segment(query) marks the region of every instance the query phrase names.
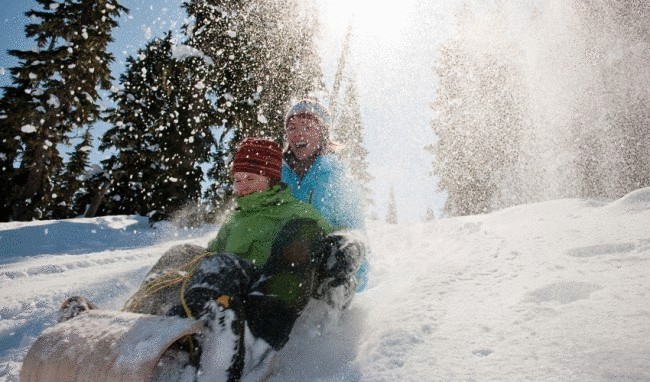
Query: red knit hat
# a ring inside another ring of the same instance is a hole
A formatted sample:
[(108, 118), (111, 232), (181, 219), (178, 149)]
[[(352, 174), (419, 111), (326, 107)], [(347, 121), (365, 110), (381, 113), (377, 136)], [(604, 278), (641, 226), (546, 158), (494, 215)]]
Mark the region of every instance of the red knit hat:
[(240, 144), (238, 149), (233, 159), (232, 172), (245, 172), (257, 174), (279, 181), (281, 179), (282, 151), (279, 145), (275, 142), (267, 139), (259, 138), (245, 138)]

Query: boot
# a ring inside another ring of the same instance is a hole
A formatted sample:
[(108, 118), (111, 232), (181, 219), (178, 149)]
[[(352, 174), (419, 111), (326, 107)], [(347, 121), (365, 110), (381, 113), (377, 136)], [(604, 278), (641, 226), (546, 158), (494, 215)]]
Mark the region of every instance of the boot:
[(74, 296), (65, 300), (61, 306), (59, 310), (58, 318), (57, 322), (60, 323), (67, 321), (73, 318), (86, 311), (93, 309), (97, 309), (96, 305), (84, 297), (80, 296)]

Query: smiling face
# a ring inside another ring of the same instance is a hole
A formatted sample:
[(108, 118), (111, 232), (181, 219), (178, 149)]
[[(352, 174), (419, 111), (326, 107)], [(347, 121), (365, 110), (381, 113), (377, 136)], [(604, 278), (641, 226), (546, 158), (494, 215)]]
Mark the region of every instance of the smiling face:
[(251, 194), (255, 192), (263, 191), (270, 187), (270, 179), (267, 177), (262, 175), (246, 172), (235, 172), (233, 176), (234, 178), (234, 191), (237, 196), (243, 196)]
[(314, 156), (319, 150), (323, 142), (320, 123), (316, 117), (305, 114), (299, 114), (289, 118), (286, 125), (286, 136), (289, 148), (298, 161), (304, 161), (309, 158)]

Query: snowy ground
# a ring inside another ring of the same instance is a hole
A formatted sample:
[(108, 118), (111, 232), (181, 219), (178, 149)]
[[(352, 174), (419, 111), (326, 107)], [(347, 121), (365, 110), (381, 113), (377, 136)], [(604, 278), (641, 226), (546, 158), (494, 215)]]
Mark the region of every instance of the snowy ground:
[[(510, 208), (491, 214), (450, 219), (411, 225), (389, 225), (369, 221), (369, 234), (373, 249), (371, 286), (356, 298), (351, 308), (339, 317), (331, 315), (315, 303), (298, 322), (290, 341), (282, 351), (273, 381), (599, 381), (650, 381), (650, 187), (610, 203), (579, 200), (559, 200)], [(61, 301), (70, 295), (83, 294), (105, 307), (120, 308), (148, 269), (167, 248), (184, 241), (205, 245), (216, 229), (208, 226), (198, 231), (175, 231), (168, 226), (153, 231), (141, 218), (115, 217), (64, 221), (0, 224), (0, 381), (17, 381), (23, 355), (39, 333), (55, 323), (55, 314)]]

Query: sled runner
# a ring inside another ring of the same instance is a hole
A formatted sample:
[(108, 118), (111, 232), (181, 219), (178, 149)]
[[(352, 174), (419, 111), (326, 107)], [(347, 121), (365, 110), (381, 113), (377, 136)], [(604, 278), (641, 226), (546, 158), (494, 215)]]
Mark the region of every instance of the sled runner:
[(156, 367), (166, 351), (177, 346), (185, 341), (191, 341), (191, 337), (200, 334), (205, 325), (204, 321), (172, 317), (167, 317), (116, 311), (100, 310), (92, 310), (45, 330), (30, 348), (24, 360), (20, 375), (21, 382), (75, 381), (99, 381), (104, 382), (149, 381)]

